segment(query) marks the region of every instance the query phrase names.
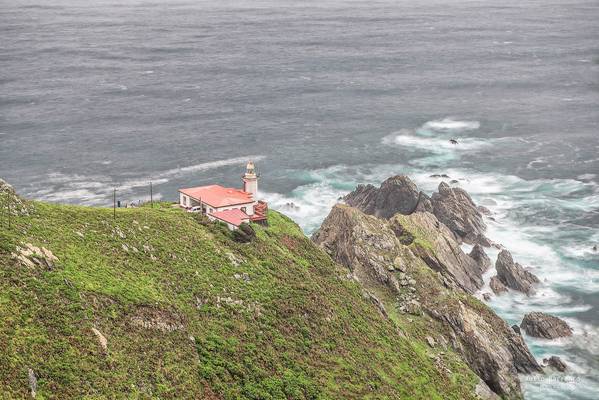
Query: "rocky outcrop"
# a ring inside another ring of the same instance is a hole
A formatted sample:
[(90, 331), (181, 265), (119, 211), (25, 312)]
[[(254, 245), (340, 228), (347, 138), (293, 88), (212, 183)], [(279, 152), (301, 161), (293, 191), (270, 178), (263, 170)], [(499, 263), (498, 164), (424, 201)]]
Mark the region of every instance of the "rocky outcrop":
[(476, 264), (479, 268), (480, 272), (483, 273), (487, 271), (492, 265), (491, 259), (488, 257), (483, 248), (480, 244), (476, 244), (468, 255), (476, 262)]
[(103, 352), (107, 352), (108, 348), (107, 345), (108, 343), (106, 338), (97, 328), (93, 327), (91, 329), (94, 334), (96, 336), (103, 351)]
[(418, 202), (414, 210), (414, 212), (433, 212), (433, 208), (432, 203), (430, 197), (423, 192), (420, 192)]
[(560, 318), (541, 312), (532, 312), (525, 315), (520, 326), (528, 335), (541, 338), (550, 339), (569, 336), (572, 336), (572, 330), (568, 324)]
[(498, 255), (496, 263), (497, 277), (506, 287), (523, 292), (528, 295), (531, 295), (535, 293), (535, 289), (533, 285), (541, 281), (533, 274), (526, 270), (519, 264), (514, 262), (510, 253), (506, 250), (502, 250)]
[(27, 243), (21, 246), (17, 246), (15, 252), (10, 255), (24, 266), (31, 268), (41, 267), (49, 270), (53, 270), (58, 259), (51, 251), (43, 247), (37, 247), (30, 243)]
[(30, 214), (31, 210), (31, 206), (24, 200), (19, 197), (16, 193), (13, 187), (4, 180), (0, 179), (0, 214), (15, 216), (25, 216)]
[(543, 359), (543, 363), (548, 367), (552, 368), (560, 372), (562, 372), (566, 371), (567, 367), (567, 365), (562, 361), (560, 357), (556, 356), (551, 356), (551, 357)]
[(344, 197), (344, 201), (349, 205), (358, 209), (367, 214), (373, 215), (380, 218), (389, 218), (398, 213), (406, 215), (414, 212), (420, 203), (421, 208), (426, 208), (426, 196), (421, 199), (421, 195), (416, 185), (406, 176), (400, 175), (386, 179), (378, 189), (372, 185), (359, 185), (355, 190)]
[(376, 218), (346, 205), (336, 205), (312, 239), (336, 260), (350, 269), (354, 278), (369, 292), (377, 293), (386, 310), (395, 309), (414, 318), (430, 318), (432, 326), (440, 326), (440, 336), (449, 337), (451, 345), (463, 358), (474, 372), (496, 393), (507, 398), (521, 398), (518, 374), (542, 370), (529, 351), (521, 336), (515, 332), (489, 308), (475, 299), (469, 294), (482, 285), (480, 270), (475, 261), (461, 250), (452, 232), (431, 213), (421, 212), (408, 215), (397, 214), (389, 220)]
[[(524, 373), (541, 372), (540, 367), (528, 349), (521, 335), (513, 331), (506, 323), (487, 307), (474, 306), (471, 304), (460, 302), (457, 309), (453, 308), (440, 314), (443, 319), (452, 329), (460, 340), (461, 352), (468, 364), (495, 393), (508, 398), (520, 398), (520, 385), (516, 373)], [(430, 311), (434, 316), (434, 309)]]
[(445, 225), (440, 223), (433, 214), (425, 212), (408, 215), (397, 215), (390, 220), (390, 226), (403, 243), (409, 245), (414, 244), (411, 251), (423, 261), (432, 269), (441, 273), (445, 277), (450, 279), (467, 292), (473, 293), (483, 286), (482, 272), (476, 262), (462, 251), (451, 232)]
[(397, 175), (384, 181), (378, 189), (372, 185), (359, 185), (355, 190), (344, 197), (345, 203), (362, 211), (367, 214), (382, 218), (388, 219), (397, 214), (408, 215), (418, 212), (431, 212), (456, 235), (459, 241), (486, 246), (491, 245), (484, 235), (486, 229), (481, 212), (488, 209), (477, 207), (466, 191), (460, 188), (453, 188), (444, 182), (439, 185), (438, 192), (429, 197), (416, 186), (407, 176)]
[(490, 280), (490, 281), (489, 285), (495, 295), (499, 295), (500, 294), (509, 291), (506, 287), (501, 281), (498, 276), (494, 275)]
[(433, 194), (431, 200), (433, 208), (433, 212), (440, 221), (449, 227), (451, 231), (455, 233), (459, 239), (471, 244), (480, 244), (488, 247), (491, 243), (485, 238), (484, 234), (486, 227), (481, 214), (476, 205), (466, 191), (460, 188), (453, 188), (444, 182), (441, 182), (438, 188), (438, 192)]
[(476, 387), (475, 388), (475, 394), (482, 400), (500, 400), (500, 397), (492, 391), (484, 381), (480, 380)]
[(37, 378), (34, 372), (30, 367), (28, 370), (28, 380), (30, 389), (30, 393), (32, 398), (35, 398), (37, 394)]

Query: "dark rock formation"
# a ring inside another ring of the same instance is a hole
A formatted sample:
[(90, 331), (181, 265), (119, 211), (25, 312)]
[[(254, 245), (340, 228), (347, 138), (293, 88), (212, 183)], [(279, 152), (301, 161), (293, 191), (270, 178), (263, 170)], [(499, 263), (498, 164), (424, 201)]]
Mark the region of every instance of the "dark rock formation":
[(456, 234), (459, 240), (472, 244), (480, 244), (487, 247), (491, 245), (484, 235), (485, 227), (480, 209), (476, 206), (466, 191), (460, 188), (452, 188), (443, 181), (438, 188), (438, 192), (431, 197), (418, 190), (417, 186), (406, 176), (398, 175), (384, 181), (378, 189), (372, 185), (359, 185), (355, 190), (344, 197), (345, 203), (362, 211), (367, 214), (388, 219), (398, 213), (408, 215), (417, 212), (432, 212), (440, 222), (448, 226), (451, 231)]
[(499, 295), (500, 294), (509, 291), (506, 287), (497, 276), (493, 276), (490, 281), (489, 285), (495, 295)]
[(520, 291), (528, 295), (534, 294), (535, 292), (533, 285), (541, 281), (533, 274), (527, 271), (519, 264), (514, 262), (510, 253), (506, 250), (502, 250), (499, 254), (496, 262), (497, 276), (502, 283), (509, 288)]
[(414, 212), (432, 212), (433, 210), (432, 204), (429, 196), (427, 196), (424, 192), (420, 192), (418, 202), (414, 210)]
[(460, 188), (452, 188), (443, 181), (438, 188), (438, 193), (434, 193), (431, 198), (434, 215), (462, 240), (467, 243), (474, 244), (478, 243), (487, 247), (490, 245), (484, 234), (486, 228), (481, 213), (466, 191)]
[(492, 265), (491, 259), (487, 255), (484, 250), (482, 246), (478, 244), (476, 244), (468, 255), (475, 261), (481, 272), (482, 273), (486, 272)]
[(528, 373), (542, 370), (527, 348), (522, 336), (518, 334), (489, 308), (468, 294), (482, 285), (479, 266), (461, 250), (452, 232), (444, 225), (439, 223), (435, 216), (426, 212), (418, 212), (407, 216), (398, 214), (389, 220), (376, 218), (346, 205), (336, 205), (313, 237), (314, 241), (337, 261), (351, 270), (354, 277), (367, 291), (379, 293), (381, 301), (387, 301), (386, 309), (398, 309), (400, 313), (412, 314), (416, 318), (430, 318), (431, 331), (449, 339), (453, 348), (495, 393), (507, 398), (520, 398), (521, 394), (518, 373)]
[(572, 330), (566, 322), (557, 317), (541, 312), (532, 312), (525, 315), (520, 326), (527, 334), (531, 336), (549, 339), (570, 336), (572, 335)]
[[(386, 179), (378, 189), (372, 185), (359, 185), (355, 190), (344, 197), (345, 202), (349, 205), (358, 209), (367, 214), (374, 215), (381, 218), (389, 218), (398, 213), (406, 215), (414, 212), (420, 200), (421, 196), (417, 187), (407, 176), (399, 175)], [(423, 204), (422, 207), (427, 207)]]
[(515, 330), (513, 331), (519, 334), (521, 334), (521, 331), (519, 326), (517, 325), (512, 325), (512, 329)]
[(567, 368), (567, 365), (562, 361), (560, 357), (556, 356), (551, 356), (551, 357), (543, 359), (543, 363), (547, 366), (552, 368), (560, 372), (564, 372)]

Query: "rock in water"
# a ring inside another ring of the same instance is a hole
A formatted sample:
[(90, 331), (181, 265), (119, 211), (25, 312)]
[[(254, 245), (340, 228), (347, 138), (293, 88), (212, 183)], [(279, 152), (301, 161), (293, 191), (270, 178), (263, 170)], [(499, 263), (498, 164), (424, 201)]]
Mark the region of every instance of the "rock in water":
[(434, 215), (462, 240), (467, 243), (474, 244), (478, 243), (487, 247), (491, 244), (484, 236), (486, 226), (479, 210), (466, 191), (460, 188), (452, 188), (444, 182), (441, 182), (438, 188), (438, 193), (434, 193), (431, 198)]
[(552, 368), (560, 372), (564, 372), (567, 368), (567, 365), (562, 361), (560, 357), (556, 356), (551, 356), (551, 357), (543, 359), (543, 364), (544, 362), (547, 366)]
[(482, 273), (486, 272), (492, 265), (491, 259), (488, 257), (483, 248), (480, 244), (476, 244), (473, 248), (469, 255), (476, 263)]
[(498, 277), (499, 276), (493, 276), (490, 281), (489, 285), (495, 295), (499, 295), (500, 294), (508, 291), (508, 290)]
[(499, 254), (496, 262), (497, 276), (502, 283), (509, 288), (520, 291), (528, 295), (534, 294), (535, 292), (533, 285), (541, 281), (533, 274), (527, 271), (519, 264), (514, 262), (510, 253), (506, 250), (502, 250)]
[(529, 336), (551, 339), (568, 336), (572, 336), (572, 330), (566, 322), (557, 317), (541, 312), (532, 312), (525, 315), (520, 326)]
[[(378, 189), (372, 185), (359, 185), (355, 190), (344, 197), (346, 204), (356, 208), (367, 214), (373, 215), (382, 218), (389, 218), (398, 213), (406, 215), (411, 214), (416, 208), (420, 199), (420, 193), (416, 185), (406, 176), (400, 175), (386, 179)], [(421, 201), (425, 202), (426, 198)]]

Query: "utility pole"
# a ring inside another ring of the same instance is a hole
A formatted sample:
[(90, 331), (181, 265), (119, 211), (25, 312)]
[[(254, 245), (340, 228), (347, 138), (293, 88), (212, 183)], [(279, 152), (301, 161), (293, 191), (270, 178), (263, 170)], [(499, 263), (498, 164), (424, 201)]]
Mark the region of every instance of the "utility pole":
[(150, 181), (150, 194), (151, 208), (153, 208), (153, 192), (152, 181)]
[(8, 220), (8, 227), (10, 230), (11, 226), (11, 198), (10, 193), (8, 190), (6, 194), (7, 196), (7, 202)]
[(113, 193), (113, 216), (116, 221), (116, 189), (117, 188), (114, 188)]

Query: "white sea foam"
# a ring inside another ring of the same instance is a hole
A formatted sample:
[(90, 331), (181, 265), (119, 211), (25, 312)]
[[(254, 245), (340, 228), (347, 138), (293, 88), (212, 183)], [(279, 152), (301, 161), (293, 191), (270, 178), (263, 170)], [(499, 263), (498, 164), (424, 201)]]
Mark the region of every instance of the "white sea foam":
[(383, 139), (383, 144), (392, 144), (401, 146), (426, 150), (436, 154), (449, 152), (475, 150), (491, 145), (490, 141), (477, 138), (461, 138), (458, 140), (458, 144), (452, 144), (447, 138), (433, 137), (427, 137), (404, 134), (395, 135), (389, 136)]
[(422, 127), (422, 129), (430, 129), (438, 131), (451, 131), (456, 132), (470, 130), (475, 130), (480, 128), (480, 121), (456, 120), (450, 117), (448, 117), (440, 120), (435, 120), (426, 122)]
[(382, 139), (382, 144), (415, 150), (429, 154), (419, 158), (414, 158), (409, 162), (413, 165), (423, 167), (434, 165), (446, 165), (459, 159), (463, 153), (473, 152), (493, 145), (498, 139), (487, 139), (475, 137), (464, 136), (465, 132), (479, 129), (480, 125), (479, 121), (465, 121), (446, 118), (439, 120), (428, 121), (416, 130), (402, 129)]
[(582, 174), (577, 176), (577, 179), (585, 181), (592, 180), (597, 177), (597, 175), (592, 173), (588, 173), (586, 174)]

